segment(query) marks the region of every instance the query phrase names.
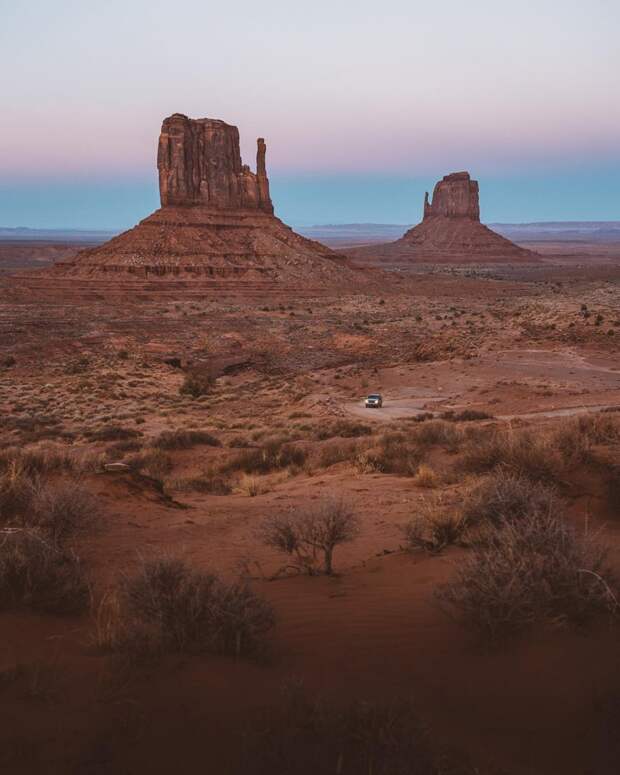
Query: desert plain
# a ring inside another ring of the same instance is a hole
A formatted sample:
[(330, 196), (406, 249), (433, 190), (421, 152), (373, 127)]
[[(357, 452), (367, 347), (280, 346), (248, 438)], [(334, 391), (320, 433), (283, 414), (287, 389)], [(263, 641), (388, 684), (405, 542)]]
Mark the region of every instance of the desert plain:
[[(235, 127), (175, 114), (163, 122), (159, 158), (162, 208), (118, 238), (8, 237), (0, 243), (0, 765), (9, 773), (246, 773), (600, 775), (618, 772), (620, 509), (620, 242), (589, 228), (586, 238), (538, 227), (501, 237), (480, 224), (477, 182), (458, 172), (440, 180), (421, 225), (389, 241), (367, 229), (312, 228), (305, 238), (274, 217), (265, 168), (265, 142), (258, 140), (257, 175), (241, 166)], [(191, 170), (217, 133), (228, 139), (217, 177), (193, 191)], [(363, 399), (380, 392), (383, 408), (367, 409)]]

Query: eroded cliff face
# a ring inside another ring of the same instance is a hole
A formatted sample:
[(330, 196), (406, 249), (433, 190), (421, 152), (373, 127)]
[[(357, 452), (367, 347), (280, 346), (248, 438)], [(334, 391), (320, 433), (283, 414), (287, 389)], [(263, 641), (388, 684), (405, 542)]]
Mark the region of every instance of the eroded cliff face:
[(257, 140), (257, 172), (253, 173), (248, 166), (242, 164), (239, 142), (239, 133), (236, 127), (215, 119), (191, 119), (180, 113), (164, 119), (159, 139), (157, 164), (159, 173), (160, 198), (162, 207), (173, 206), (205, 206), (217, 209), (250, 209), (273, 213), (265, 162), (266, 146), (262, 137)]
[(457, 172), (445, 176), (434, 187), (432, 203), (428, 201), (428, 193), (425, 194), (424, 211), (424, 220), (435, 217), (464, 218), (475, 221), (480, 221), (479, 192), (478, 182), (471, 179), (468, 172)]

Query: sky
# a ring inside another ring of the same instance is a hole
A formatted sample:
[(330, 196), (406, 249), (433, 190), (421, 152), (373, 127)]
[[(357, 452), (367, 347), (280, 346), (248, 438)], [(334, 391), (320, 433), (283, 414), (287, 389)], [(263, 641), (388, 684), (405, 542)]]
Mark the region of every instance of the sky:
[(293, 0), (165, 0), (26, 0), (0, 0), (0, 226), (115, 229), (131, 226), (158, 206), (155, 152), (162, 119), (173, 112), (222, 119), (240, 127), (243, 160), (254, 165), (256, 136), (267, 139), (267, 165), (277, 214), (293, 225), (364, 222), (413, 223), (420, 219), (424, 192), (446, 173), (467, 169), (480, 183), (482, 216), (484, 221), (620, 220), (620, 2), (613, 0), (467, 0), (313, 0), (312, 4)]

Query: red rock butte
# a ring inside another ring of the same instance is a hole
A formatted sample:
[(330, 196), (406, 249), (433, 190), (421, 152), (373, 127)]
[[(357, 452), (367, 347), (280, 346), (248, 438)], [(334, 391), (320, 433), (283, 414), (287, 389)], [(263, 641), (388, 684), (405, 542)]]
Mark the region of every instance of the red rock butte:
[(177, 113), (164, 119), (159, 139), (157, 162), (161, 207), (134, 227), (98, 247), (81, 251), (72, 259), (59, 262), (46, 273), (47, 283), (72, 278), (78, 286), (90, 281), (103, 292), (138, 283), (153, 289), (155, 282), (160, 290), (185, 289), (259, 293), (280, 288), (302, 294), (321, 287), (366, 284), (368, 272), (352, 266), (348, 259), (321, 244), (298, 235), (274, 215), (265, 163), (266, 145), (262, 137), (257, 140), (256, 173), (241, 161), (238, 129), (220, 120), (205, 118), (195, 120)]
[(536, 254), (517, 245), (480, 223), (479, 187), (477, 181), (472, 180), (468, 172), (457, 172), (445, 176), (435, 186), (431, 203), (427, 192), (425, 196), (422, 222), (408, 231), (396, 242), (359, 248), (349, 251), (350, 256), (367, 259), (371, 255), (386, 262), (447, 263), (508, 263), (540, 260)]

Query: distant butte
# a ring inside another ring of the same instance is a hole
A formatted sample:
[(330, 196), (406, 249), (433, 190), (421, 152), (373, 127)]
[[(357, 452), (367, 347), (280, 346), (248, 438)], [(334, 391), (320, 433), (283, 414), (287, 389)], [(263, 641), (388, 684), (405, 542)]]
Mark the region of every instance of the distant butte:
[(261, 137), (257, 142), (256, 173), (242, 163), (238, 128), (219, 120), (207, 118), (195, 119), (176, 113), (164, 119), (159, 138), (157, 161), (161, 207), (134, 227), (98, 247), (82, 251), (70, 260), (58, 262), (50, 272), (57, 280), (66, 277), (115, 285), (134, 280), (162, 283), (167, 280), (220, 291), (261, 292), (285, 287), (291, 291), (303, 293), (313, 288), (366, 284), (368, 272), (352, 266), (347, 258), (323, 245), (297, 234), (274, 215), (266, 169), (266, 143)]
[(501, 263), (539, 261), (538, 255), (519, 246), (480, 223), (479, 187), (477, 181), (472, 180), (468, 172), (457, 172), (445, 176), (435, 185), (432, 200), (425, 194), (422, 222), (408, 231), (395, 242), (352, 249), (346, 252), (351, 256), (369, 261), (371, 256), (387, 262), (450, 263)]

